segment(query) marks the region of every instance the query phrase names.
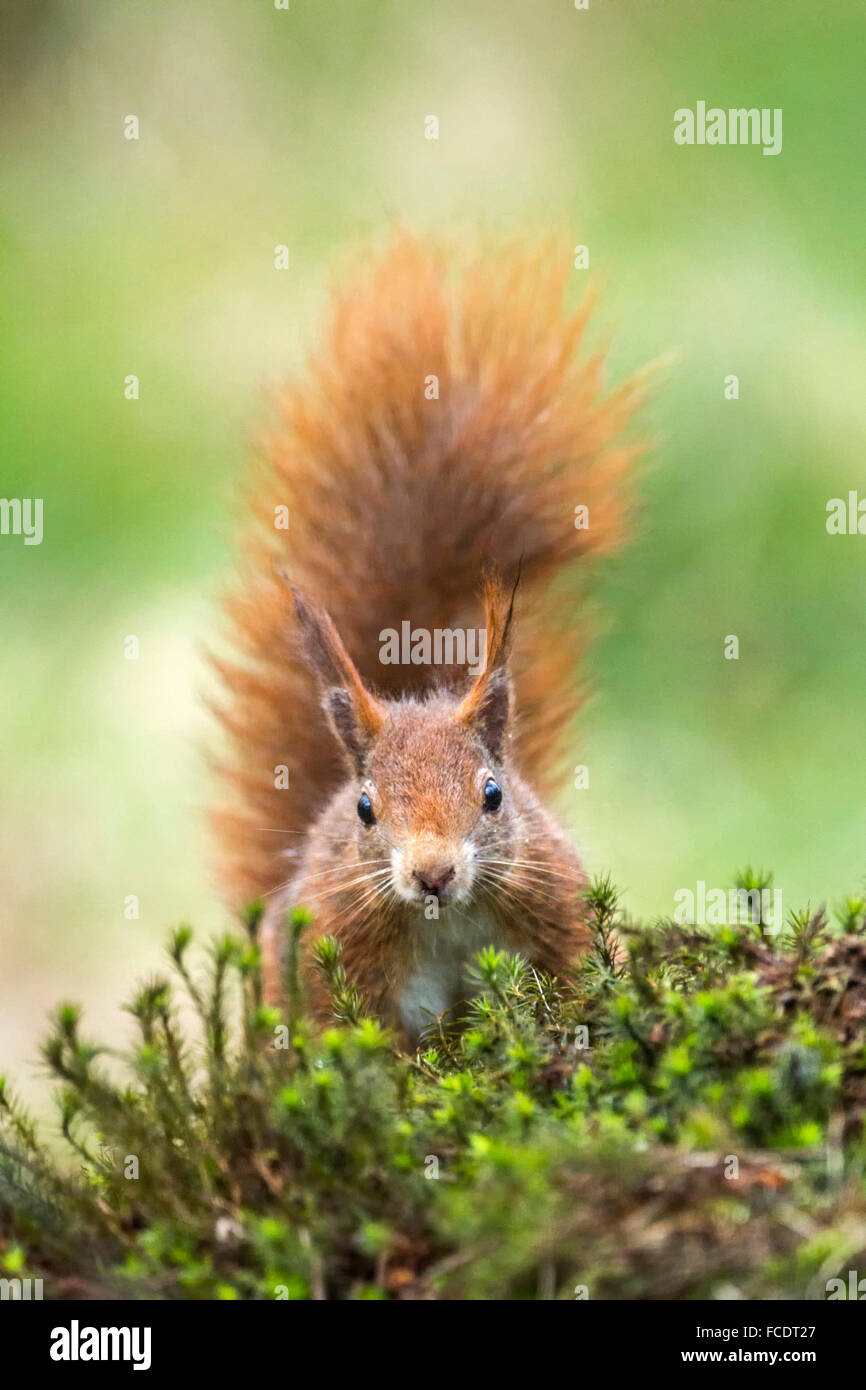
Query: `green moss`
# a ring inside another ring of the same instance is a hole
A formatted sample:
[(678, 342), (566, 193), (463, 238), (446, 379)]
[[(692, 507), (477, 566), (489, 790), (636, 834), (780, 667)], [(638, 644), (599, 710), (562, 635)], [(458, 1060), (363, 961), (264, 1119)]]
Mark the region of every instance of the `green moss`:
[[(255, 906), (245, 916), (246, 935), (213, 942), (205, 971), (188, 965), (193, 933), (180, 927), (168, 943), (175, 978), (150, 981), (128, 1005), (140, 1035), (121, 1067), (82, 1034), (79, 1010), (66, 1004), (57, 1011), (43, 1057), (59, 1082), (59, 1124), (75, 1162), (66, 1166), (44, 1147), (31, 1122), (0, 1084), (0, 1263), (44, 1279), (46, 1297), (98, 1292), (134, 1297), (218, 1299), (575, 1298), (584, 1286), (593, 1298), (701, 1298), (734, 1286), (744, 1297), (822, 1297), (825, 1280), (866, 1260), (866, 1050), (866, 938), (859, 900), (847, 900), (834, 934), (822, 914), (795, 914), (786, 935), (771, 937), (758, 924), (713, 930), (663, 922), (644, 928), (619, 924), (616, 893), (606, 878), (587, 894), (595, 942), (572, 980), (554, 982), (493, 949), (480, 952), (472, 970), (479, 996), (463, 1029), (438, 1028), (413, 1056), (368, 1016), (331, 940), (320, 943), (317, 960), (334, 994), (335, 1025), (317, 1035), (306, 1019), (294, 964), (305, 913), (287, 922), (289, 971), (286, 1014), (262, 1006)], [(198, 1027), (180, 1026), (191, 1005)]]

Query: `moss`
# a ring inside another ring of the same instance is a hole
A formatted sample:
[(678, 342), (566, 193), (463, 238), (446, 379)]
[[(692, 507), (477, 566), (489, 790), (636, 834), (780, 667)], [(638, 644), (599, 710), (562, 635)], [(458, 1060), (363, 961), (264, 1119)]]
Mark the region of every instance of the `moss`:
[[(259, 907), (246, 913), (244, 935), (221, 937), (194, 966), (192, 931), (182, 926), (168, 943), (173, 977), (147, 982), (129, 1004), (138, 1038), (121, 1065), (84, 1036), (77, 1008), (58, 1008), (43, 1056), (60, 1084), (57, 1116), (74, 1164), (65, 1164), (47, 1147), (5, 1086), (0, 1087), (0, 1264), (43, 1279), (46, 1296), (241, 1299), (620, 1298), (825, 1297), (826, 1280), (866, 1261), (866, 1044), (866, 936), (862, 901), (846, 898), (833, 929), (822, 914), (794, 914), (784, 935), (769, 936), (757, 921), (736, 929), (620, 922), (615, 888), (602, 879), (587, 894), (595, 944), (571, 980), (555, 982), (490, 948), (472, 966), (479, 996), (461, 1030), (437, 1027), (411, 1057), (365, 1010), (331, 940), (320, 944), (317, 959), (334, 995), (334, 1026), (317, 1035), (306, 1020), (294, 964), (304, 913), (287, 922), (289, 971), (285, 1014), (262, 1005), (258, 945)], [(198, 1025), (181, 1026), (191, 1005)]]

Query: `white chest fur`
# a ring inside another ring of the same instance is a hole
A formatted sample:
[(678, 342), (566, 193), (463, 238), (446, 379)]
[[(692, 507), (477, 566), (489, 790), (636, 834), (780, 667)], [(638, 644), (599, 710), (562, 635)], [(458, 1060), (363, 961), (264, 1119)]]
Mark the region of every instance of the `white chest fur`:
[(501, 947), (494, 919), (484, 911), (445, 909), (438, 920), (425, 920), (421, 915), (412, 925), (413, 962), (400, 993), (398, 1004), (401, 1021), (408, 1034), (414, 1038), (423, 1030), (436, 1022), (437, 1018), (470, 994), (466, 963), (485, 946)]

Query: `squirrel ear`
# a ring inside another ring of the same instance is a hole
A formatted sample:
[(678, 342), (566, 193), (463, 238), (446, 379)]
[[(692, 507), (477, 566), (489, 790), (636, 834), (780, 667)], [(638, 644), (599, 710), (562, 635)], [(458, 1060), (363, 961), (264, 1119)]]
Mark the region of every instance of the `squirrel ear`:
[(324, 689), (323, 707), (356, 773), (363, 770), (370, 745), (382, 727), (384, 716), (382, 706), (367, 689), (343, 644), (332, 620), (324, 608), (290, 585), (297, 615), (309, 658)]
[(486, 654), (484, 670), (478, 675), (458, 708), (457, 719), (478, 733), (485, 745), (496, 757), (500, 756), (512, 714), (513, 692), (507, 666), (510, 649), (514, 601), (520, 577), (519, 571), (509, 597), (497, 572), (491, 569), (486, 576), (484, 586)]

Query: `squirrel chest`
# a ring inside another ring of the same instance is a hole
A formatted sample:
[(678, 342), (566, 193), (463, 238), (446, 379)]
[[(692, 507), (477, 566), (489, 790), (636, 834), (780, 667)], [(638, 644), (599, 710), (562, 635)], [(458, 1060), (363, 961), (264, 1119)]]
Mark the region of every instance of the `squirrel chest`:
[(493, 915), (483, 911), (459, 910), (452, 907), (443, 912), (438, 920), (418, 919), (411, 928), (413, 934), (411, 964), (397, 992), (397, 1006), (401, 1022), (408, 1035), (414, 1038), (457, 1004), (471, 996), (467, 971), (467, 963), (485, 946), (503, 947), (504, 943)]

